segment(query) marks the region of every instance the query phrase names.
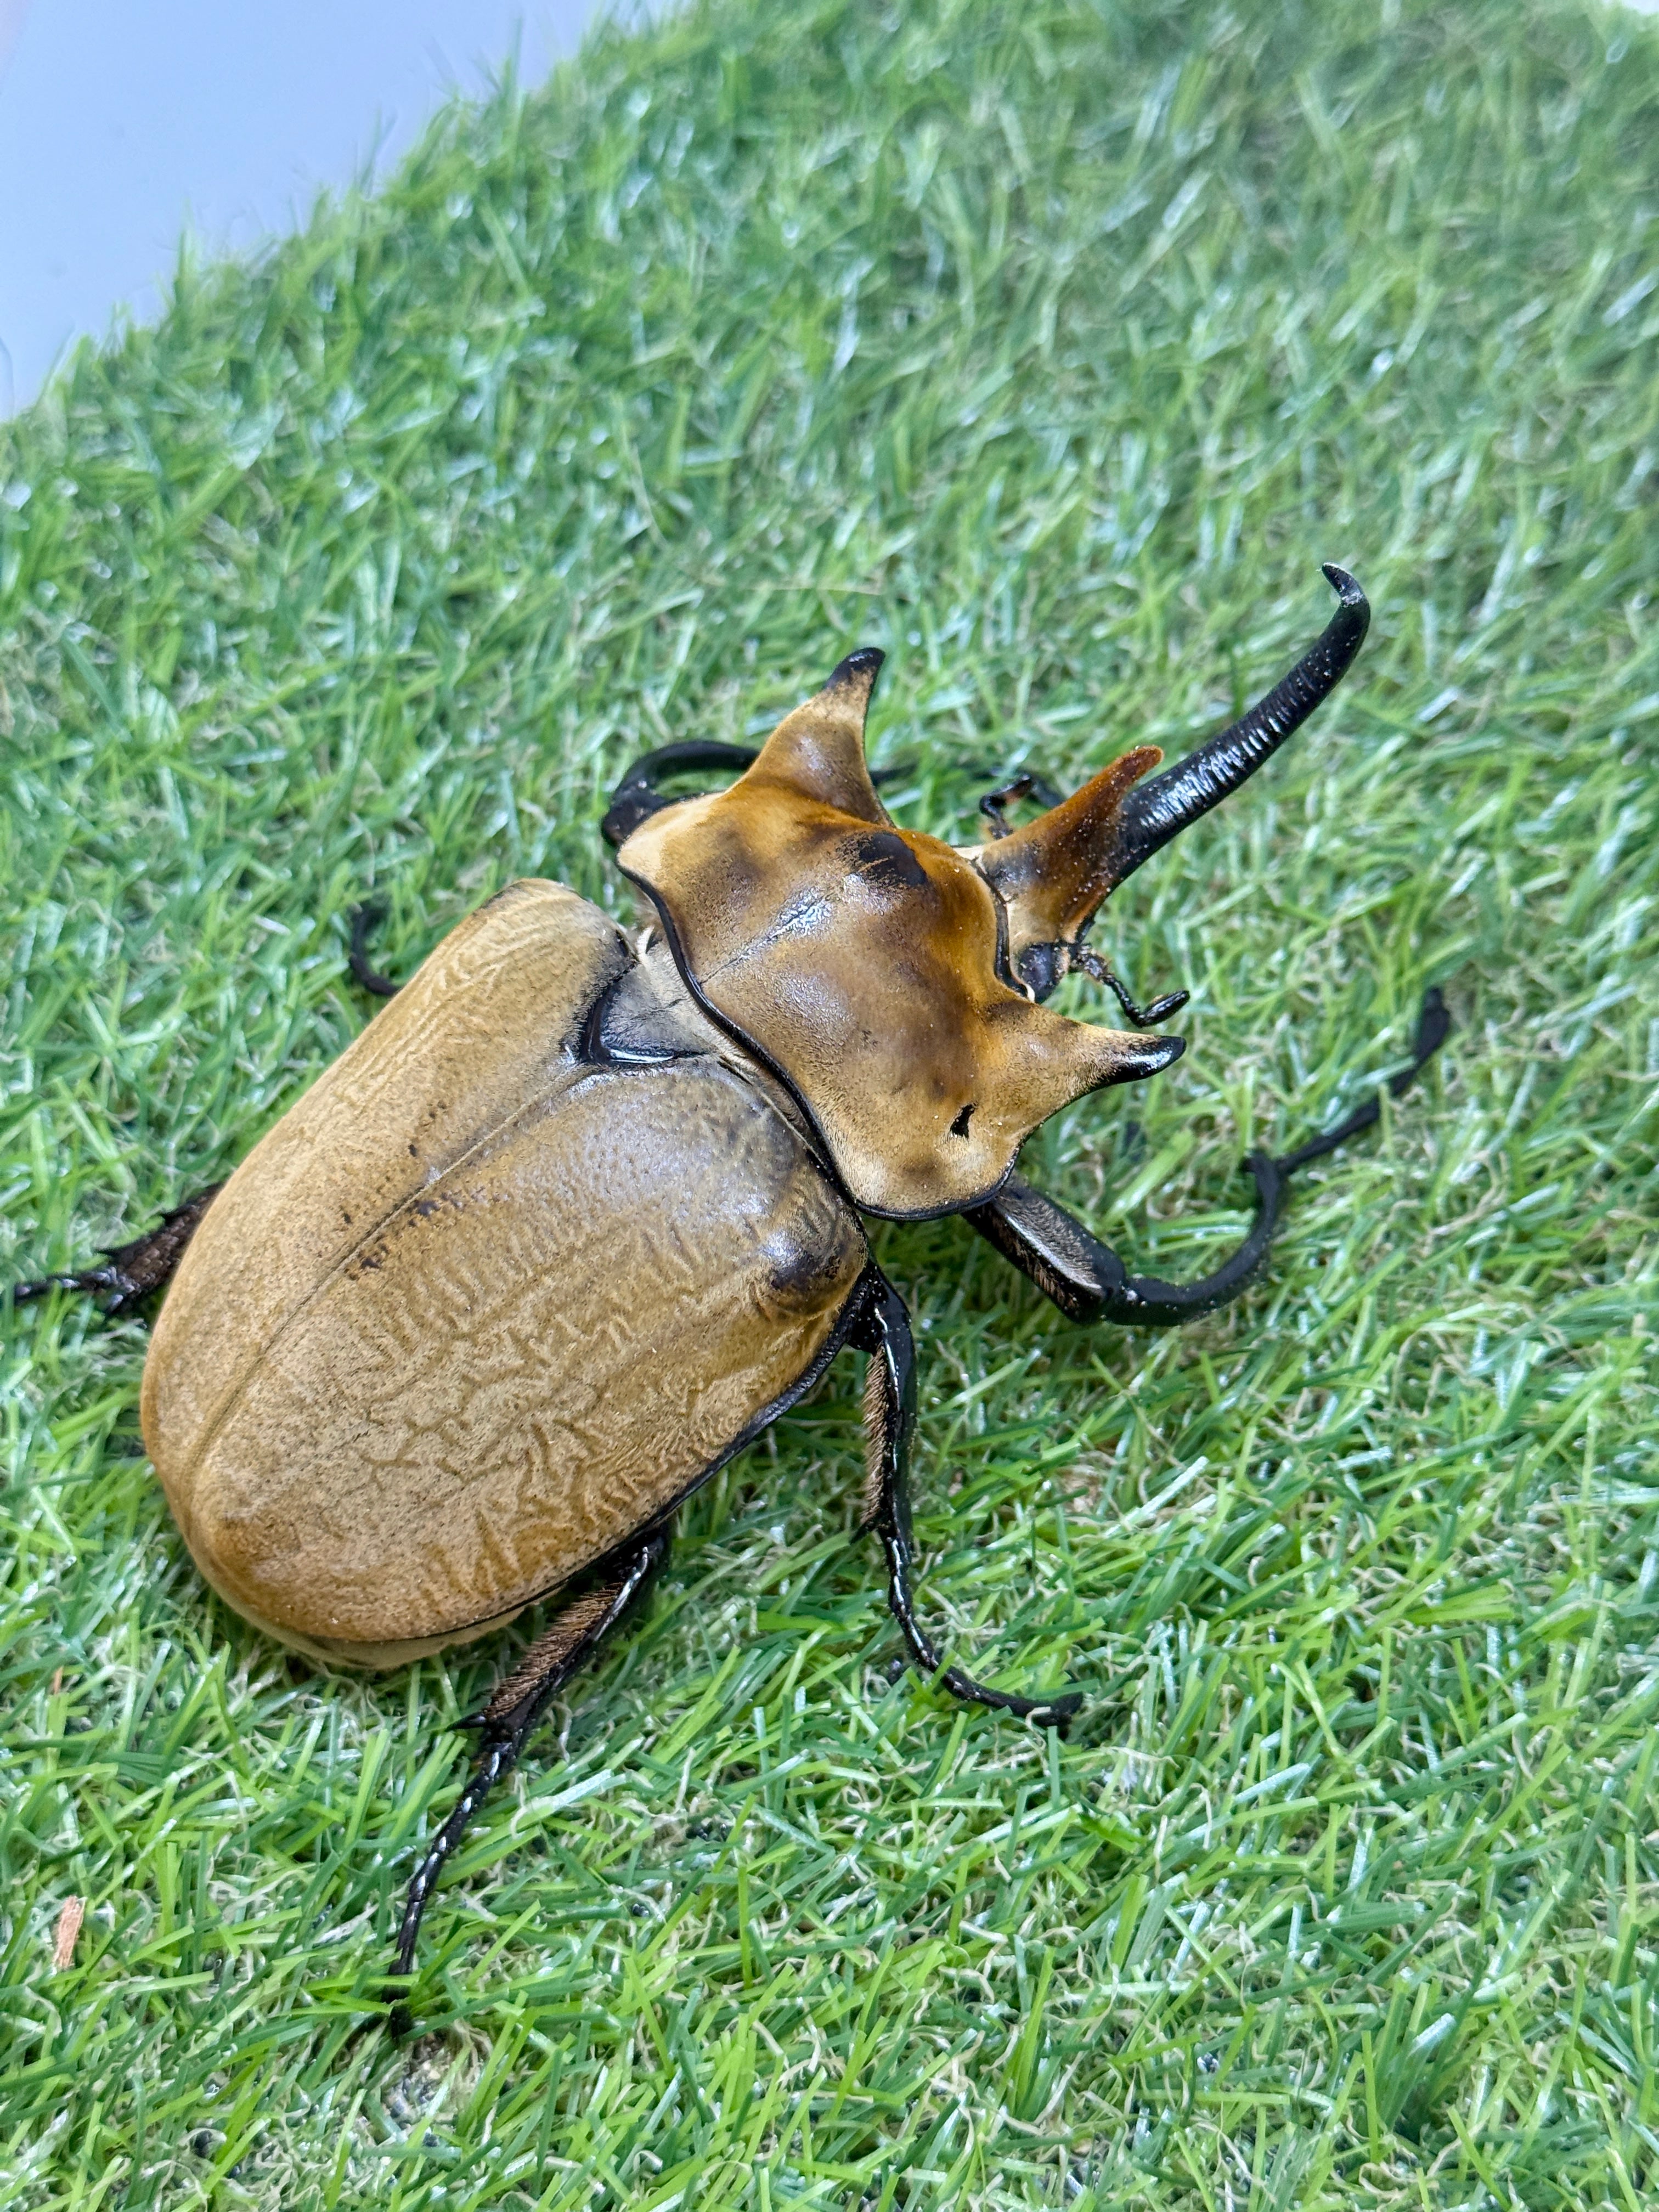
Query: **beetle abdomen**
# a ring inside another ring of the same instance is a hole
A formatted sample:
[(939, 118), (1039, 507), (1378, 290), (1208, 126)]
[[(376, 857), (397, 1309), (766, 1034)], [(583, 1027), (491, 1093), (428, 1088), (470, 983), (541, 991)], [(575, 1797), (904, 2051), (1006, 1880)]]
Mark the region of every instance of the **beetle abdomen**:
[[(162, 1315), (146, 1377), (144, 1431), (181, 1525), (204, 1572), (238, 1609), (301, 1647), (385, 1664), (497, 1624), (661, 1515), (826, 1355), (865, 1257), (857, 1221), (763, 1091), (707, 1054), (644, 1066), (589, 1066), (580, 1056), (580, 1019), (616, 972), (600, 932), (629, 957), (608, 921), (569, 896), (538, 886), (540, 957), (564, 944), (562, 1041), (520, 1085), (520, 1101), (431, 1167), (248, 1341), (246, 1278), (268, 1273), (285, 1233), (276, 1194), (290, 1182), (295, 1151), (280, 1123), (214, 1203), (212, 1249), (191, 1251)], [(324, 1206), (348, 1211), (364, 1179), (331, 1166), (331, 1103), (362, 1098), (350, 1064), (401, 997), (303, 1101)], [(425, 1018), (405, 1121), (418, 1120), (452, 1028), (479, 1039), (476, 985), (453, 980)]]

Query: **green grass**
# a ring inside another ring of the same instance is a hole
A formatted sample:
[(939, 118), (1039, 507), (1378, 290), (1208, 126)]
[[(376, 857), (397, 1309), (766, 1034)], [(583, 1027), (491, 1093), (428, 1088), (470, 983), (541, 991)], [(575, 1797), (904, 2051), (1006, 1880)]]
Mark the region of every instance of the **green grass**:
[[(595, 830), (609, 784), (647, 744), (762, 730), (860, 641), (890, 649), (872, 738), (907, 821), (963, 836), (988, 776), (1027, 762), (1067, 785), (1140, 738), (1180, 750), (1277, 673), (1327, 617), (1321, 557), (1360, 573), (1377, 619), (1340, 699), (1254, 786), (1133, 879), (1097, 933), (1132, 983), (1194, 991), (1178, 1069), (1050, 1127), (1027, 1160), (1146, 1269), (1196, 1271), (1243, 1224), (1242, 1151), (1295, 1143), (1401, 1057), (1425, 983), (1443, 985), (1459, 1024), (1442, 1063), (1373, 1138), (1308, 1173), (1266, 1274), (1233, 1309), (1176, 1334), (1073, 1330), (958, 1222), (881, 1230), (878, 1248), (919, 1319), (923, 1605), (957, 1650), (1002, 1682), (1083, 1685), (1089, 1711), (1064, 1745), (898, 1680), (875, 1554), (857, 1540), (857, 1361), (697, 1499), (642, 1631), (594, 1671), (470, 1839), (427, 1921), (421, 2041), (394, 2045), (372, 2007), (411, 1856), (453, 1800), (465, 1753), (453, 1730), (518, 1636), (380, 1680), (326, 1677), (289, 1660), (209, 1597), (165, 1514), (136, 1426), (145, 1330), (66, 1299), (4, 1316), (3, 2208), (618, 2206), (1630, 2208), (1659, 2193), (1659, 1397), (1654, 1361), (1659, 1000), (1659, 36), (1638, 17), (1509, 0), (1432, 7), (728, 0), (631, 40), (607, 34), (545, 91), (449, 112), (380, 198), (331, 208), (255, 264), (182, 272), (166, 319), (70, 368), (0, 439), (0, 1279), (76, 1261), (228, 1169), (369, 1015), (342, 963), (350, 906), (386, 896), (381, 961), (402, 974), (470, 907), (518, 873), (549, 872), (626, 913)], [(72, 1966), (51, 1972), (52, 1929), (69, 1893), (89, 1905)]]

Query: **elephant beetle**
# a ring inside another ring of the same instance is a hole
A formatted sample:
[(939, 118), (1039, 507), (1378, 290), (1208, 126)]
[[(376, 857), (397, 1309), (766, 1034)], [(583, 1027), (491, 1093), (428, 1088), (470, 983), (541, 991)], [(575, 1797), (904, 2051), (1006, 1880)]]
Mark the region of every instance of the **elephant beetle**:
[[(884, 1547), (890, 1603), (914, 1664), (958, 1698), (1057, 1726), (1078, 1707), (1077, 1694), (1035, 1700), (981, 1684), (945, 1660), (915, 1615), (906, 1468), (915, 1375), (907, 1309), (872, 1258), (863, 1220), (961, 1214), (1074, 1322), (1173, 1325), (1231, 1299), (1263, 1261), (1291, 1171), (1378, 1119), (1377, 1101), (1286, 1157), (1251, 1154), (1255, 1223), (1221, 1267), (1184, 1285), (1134, 1274), (1082, 1224), (1013, 1171), (1023, 1140), (1079, 1095), (1167, 1068), (1183, 1042), (1146, 1033), (1186, 1002), (1178, 992), (1143, 1011), (1085, 940), (1101, 902), (1157, 852), (1254, 774), (1334, 689), (1364, 641), (1370, 608), (1352, 576), (1327, 566), (1340, 605), (1315, 646), (1257, 706), (1170, 769), (1139, 744), (1018, 830), (1002, 818), (1025, 778), (988, 795), (986, 842), (961, 849), (894, 823), (866, 765), (863, 726), (883, 654), (859, 649), (754, 752), (695, 740), (647, 755), (617, 787), (602, 829), (652, 917), (636, 933), (556, 883), (516, 881), (462, 922), (234, 1170), (98, 1267), (18, 1285), (20, 1301), (62, 1287), (100, 1294), (113, 1310), (168, 1285), (143, 1373), (142, 1434), (180, 1530), (207, 1582), (256, 1627), (321, 1662), (384, 1668), (487, 1635), (560, 1590), (572, 1593), (483, 1705), (475, 1768), (411, 1880), (394, 1972), (409, 1976), (426, 1900), (472, 1814), (516, 1761), (548, 1704), (615, 1627), (663, 1558), (676, 1509), (813, 1386), (844, 1346), (867, 1353), (865, 1525)], [(1075, 970), (1114, 991), (1130, 1029), (1066, 1019), (1044, 1001)], [(1444, 1005), (1430, 992), (1400, 1093), (1447, 1034)], [(738, 769), (728, 787), (676, 799), (661, 788), (675, 775)], [(393, 992), (368, 965), (360, 915), (349, 961), (371, 989)]]

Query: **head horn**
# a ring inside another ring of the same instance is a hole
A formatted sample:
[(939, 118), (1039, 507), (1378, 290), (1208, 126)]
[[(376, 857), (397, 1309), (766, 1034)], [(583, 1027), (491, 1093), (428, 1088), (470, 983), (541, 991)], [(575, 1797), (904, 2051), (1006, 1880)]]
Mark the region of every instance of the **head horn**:
[(1363, 591), (1350, 573), (1327, 562), (1322, 571), (1340, 597), (1339, 609), (1316, 643), (1273, 690), (1244, 716), (1181, 761), (1127, 794), (1119, 817), (1111, 872), (1114, 884), (1120, 883), (1181, 831), (1200, 818), (1252, 775), (1322, 702), (1349, 668), (1367, 633), (1371, 610)]

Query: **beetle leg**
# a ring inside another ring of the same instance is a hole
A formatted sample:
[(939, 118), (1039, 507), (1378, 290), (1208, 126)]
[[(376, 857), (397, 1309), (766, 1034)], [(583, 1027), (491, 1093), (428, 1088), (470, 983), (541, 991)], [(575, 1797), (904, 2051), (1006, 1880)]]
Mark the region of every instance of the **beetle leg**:
[(1182, 1010), (1189, 1001), (1190, 994), (1183, 988), (1160, 997), (1143, 1009), (1133, 1000), (1123, 981), (1092, 947), (1080, 945), (1069, 947), (1073, 966), (1079, 968), (1097, 982), (1110, 989), (1125, 1015), (1136, 1028), (1152, 1028)]
[(1191, 1284), (1174, 1284), (1152, 1277), (1131, 1276), (1122, 1260), (1058, 1202), (1013, 1175), (994, 1199), (966, 1212), (965, 1219), (1012, 1262), (1027, 1274), (1067, 1318), (1079, 1322), (1170, 1326), (1212, 1310), (1237, 1296), (1263, 1261), (1282, 1206), (1285, 1185), (1279, 1163), (1256, 1152), (1244, 1162), (1257, 1182), (1257, 1212), (1248, 1237), (1218, 1270)]
[(978, 810), (989, 823), (991, 838), (1000, 841), (1012, 834), (1005, 813), (1006, 806), (1029, 797), (1047, 810), (1061, 804), (1061, 794), (1033, 771), (1019, 771), (981, 798)]
[(979, 802), (979, 811), (990, 824), (990, 835), (994, 841), (1006, 838), (1011, 833), (1004, 810), (1008, 805), (1026, 798), (1031, 793), (1034, 779), (1029, 773), (1018, 773), (982, 796)]
[(169, 1280), (203, 1216), (222, 1184), (214, 1184), (163, 1216), (161, 1225), (146, 1235), (105, 1253), (105, 1266), (27, 1281), (14, 1285), (10, 1293), (15, 1304), (43, 1297), (54, 1289), (107, 1295), (102, 1310), (107, 1314), (118, 1313), (163, 1286)]
[[(422, 1917), (442, 1869), (488, 1792), (514, 1767), (547, 1705), (622, 1620), (666, 1553), (669, 1538), (665, 1527), (613, 1558), (599, 1584), (570, 1601), (496, 1687), (477, 1720), (483, 1737), (474, 1771), (410, 1882), (398, 1936), (394, 1975), (410, 1975)], [(410, 2017), (400, 2002), (393, 2007), (393, 2032), (404, 2033)]]
[[(1169, 1327), (1212, 1310), (1237, 1296), (1266, 1257), (1291, 1172), (1374, 1125), (1380, 1117), (1380, 1092), (1340, 1124), (1280, 1158), (1254, 1152), (1243, 1162), (1256, 1184), (1257, 1211), (1247, 1237), (1215, 1272), (1188, 1284), (1173, 1284), (1157, 1278), (1131, 1275), (1121, 1258), (1056, 1201), (1012, 1176), (994, 1199), (965, 1213), (969, 1223), (1031, 1279), (1067, 1317), (1075, 1321)], [(1411, 1060), (1384, 1087), (1395, 1097), (1401, 1097), (1444, 1042), (1451, 1024), (1437, 988), (1425, 994)]]
[(914, 1347), (906, 1307), (890, 1285), (872, 1267), (864, 1321), (853, 1340), (870, 1353), (865, 1406), (868, 1457), (864, 1525), (880, 1535), (889, 1564), (889, 1602), (917, 1668), (957, 1697), (1063, 1728), (1084, 1702), (1079, 1692), (1036, 1700), (986, 1687), (945, 1662), (915, 1618), (909, 1581), (914, 1549), (908, 1488), (908, 1444), (915, 1409)]
[(400, 987), (374, 969), (368, 957), (367, 941), (369, 930), (386, 918), (387, 905), (384, 899), (374, 899), (354, 908), (349, 918), (349, 940), (347, 957), (349, 971), (362, 988), (377, 996), (389, 997), (396, 994)]
[[(1443, 1045), (1453, 1024), (1439, 988), (1431, 986), (1424, 994), (1410, 1061), (1383, 1086), (1393, 1097), (1403, 1097), (1424, 1066)], [(1279, 1161), (1279, 1170), (1287, 1174), (1325, 1154), (1377, 1123), (1381, 1114), (1381, 1091), (1334, 1128), (1323, 1132)]]
[(671, 744), (645, 754), (631, 766), (611, 795), (609, 808), (600, 824), (602, 836), (614, 848), (620, 847), (644, 819), (672, 802), (658, 787), (658, 779), (718, 769), (741, 771), (752, 765), (757, 757), (754, 750), (714, 741), (687, 740)]

